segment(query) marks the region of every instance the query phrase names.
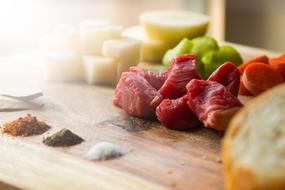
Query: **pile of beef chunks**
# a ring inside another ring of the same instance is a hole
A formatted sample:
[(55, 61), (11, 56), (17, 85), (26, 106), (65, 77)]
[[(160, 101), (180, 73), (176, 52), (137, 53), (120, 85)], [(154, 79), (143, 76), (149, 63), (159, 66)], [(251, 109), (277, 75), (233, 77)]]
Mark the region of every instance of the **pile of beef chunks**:
[(166, 72), (154, 72), (136, 67), (131, 67), (128, 72), (124, 72), (121, 76), (116, 88), (113, 103), (126, 111), (130, 115), (142, 118), (151, 119), (156, 118), (166, 127), (170, 129), (181, 130), (186, 130), (198, 127), (203, 125), (206, 127), (222, 131), (226, 129), (231, 118), (242, 106), (241, 102), (237, 98), (240, 80), (240, 72), (234, 64), (227, 62), (222, 65), (206, 80), (202, 80), (195, 68), (195, 56), (190, 53), (174, 58)]

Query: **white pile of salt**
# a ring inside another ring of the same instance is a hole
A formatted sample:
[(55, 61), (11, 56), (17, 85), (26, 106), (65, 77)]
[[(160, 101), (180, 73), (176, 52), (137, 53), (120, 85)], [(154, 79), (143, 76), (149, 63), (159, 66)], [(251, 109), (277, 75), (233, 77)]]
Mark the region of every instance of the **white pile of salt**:
[(126, 152), (119, 146), (109, 142), (101, 142), (96, 144), (87, 152), (86, 157), (87, 159), (97, 161), (102, 160), (106, 160), (116, 158), (123, 156)]

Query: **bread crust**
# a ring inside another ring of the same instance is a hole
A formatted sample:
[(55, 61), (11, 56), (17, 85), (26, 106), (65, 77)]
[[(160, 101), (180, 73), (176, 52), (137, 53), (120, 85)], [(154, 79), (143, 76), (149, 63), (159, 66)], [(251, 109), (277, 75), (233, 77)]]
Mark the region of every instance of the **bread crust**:
[(254, 107), (265, 101), (270, 97), (274, 97), (277, 94), (281, 94), (285, 96), (285, 84), (282, 84), (262, 94), (258, 97), (253, 100), (246, 106), (239, 111), (230, 122), (229, 128), (223, 140), (222, 149), (222, 156), (224, 167), (225, 182), (227, 190), (285, 190), (285, 171), (284, 175), (277, 178), (273, 178), (270, 175), (261, 177), (256, 173), (252, 167), (244, 165), (236, 160), (233, 164), (232, 152), (234, 148), (232, 146), (232, 142), (235, 137), (239, 132), (239, 130), (243, 125), (244, 120), (248, 117), (250, 110)]

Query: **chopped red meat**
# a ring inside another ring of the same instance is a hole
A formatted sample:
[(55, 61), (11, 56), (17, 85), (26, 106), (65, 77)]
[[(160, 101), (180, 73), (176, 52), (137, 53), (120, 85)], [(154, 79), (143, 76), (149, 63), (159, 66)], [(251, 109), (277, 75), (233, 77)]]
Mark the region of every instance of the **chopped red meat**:
[(210, 81), (215, 81), (225, 86), (227, 90), (228, 90), (235, 96), (237, 96), (239, 91), (240, 81), (240, 73), (238, 69), (235, 65), (230, 62), (227, 62), (223, 64), (215, 70), (208, 79)]
[(186, 130), (197, 127), (202, 125), (198, 119), (190, 109), (187, 104), (187, 95), (184, 96), (180, 98), (171, 100), (169, 99), (164, 99), (156, 109), (156, 111), (157, 119), (166, 127), (170, 129), (179, 130)]
[(220, 131), (224, 131), (226, 129), (231, 118), (242, 106), (241, 102), (230, 92), (222, 85), (217, 82), (213, 81), (209, 81), (199, 80), (193, 79), (195, 80), (190, 81), (187, 87), (187, 92), (188, 104), (190, 108), (204, 125), (207, 127), (215, 129)]
[(126, 72), (121, 75), (120, 80), (117, 85), (114, 96), (113, 101), (114, 104), (122, 108), (130, 115), (145, 118), (154, 117), (155, 109), (159, 104), (162, 100), (162, 97), (155, 88), (154, 88), (141, 76), (131, 72)]
[(167, 72), (153, 72), (146, 69), (144, 69), (136, 67), (131, 67), (130, 66), (129, 71), (140, 75), (148, 81), (155, 89), (159, 90), (165, 81), (166, 81), (167, 77)]
[(168, 77), (165, 82), (162, 86), (159, 91), (161, 95), (165, 98), (173, 99), (178, 98), (186, 94), (186, 84), (193, 79), (200, 79), (200, 77), (197, 73), (195, 67), (195, 56), (191, 54), (187, 54), (179, 56), (178, 56), (173, 59), (167, 72), (168, 72)]

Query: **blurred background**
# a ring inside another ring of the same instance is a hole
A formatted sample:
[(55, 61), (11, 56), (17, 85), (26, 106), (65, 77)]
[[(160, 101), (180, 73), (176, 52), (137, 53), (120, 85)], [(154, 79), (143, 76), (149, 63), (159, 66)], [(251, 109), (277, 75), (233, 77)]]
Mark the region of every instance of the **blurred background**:
[(285, 52), (285, 29), (284, 25), (285, 13), (285, 0), (154, 0), (72, 0), (0, 0), (0, 21), (1, 25), (0, 36), (0, 56), (33, 50), (39, 48), (39, 37), (51, 32), (56, 24), (65, 23), (77, 25), (81, 21), (87, 19), (109, 19), (114, 23), (129, 26), (138, 24), (138, 17), (143, 11), (161, 9), (179, 9), (190, 10), (207, 14), (211, 16), (211, 26), (208, 34), (215, 37), (221, 41), (228, 41), (272, 50), (281, 52)]

